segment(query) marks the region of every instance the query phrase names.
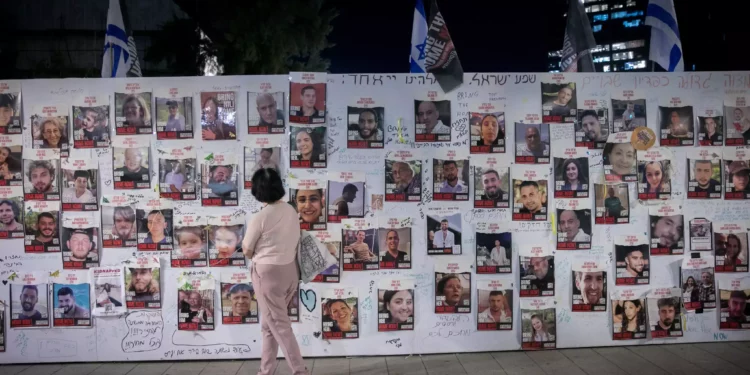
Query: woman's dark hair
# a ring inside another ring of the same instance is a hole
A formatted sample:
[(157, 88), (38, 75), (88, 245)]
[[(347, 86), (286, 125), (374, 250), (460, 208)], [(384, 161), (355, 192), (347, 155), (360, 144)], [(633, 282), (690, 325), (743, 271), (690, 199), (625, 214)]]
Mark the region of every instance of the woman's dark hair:
[(254, 173), (251, 180), (252, 185), (251, 192), (254, 197), (260, 202), (265, 203), (273, 203), (283, 198), (285, 194), (284, 187), (280, 176), (276, 170), (269, 168), (263, 168)]
[(413, 290), (409, 289), (405, 289), (401, 290), (385, 290), (383, 297), (383, 305), (382, 310), (378, 314), (388, 314), (387, 322), (392, 321), (392, 316), (390, 312), (387, 308), (394, 295), (401, 291), (408, 291), (413, 299)]
[(640, 308), (640, 311), (637, 311), (635, 316), (636, 326), (636, 330), (637, 332), (640, 328), (637, 326), (641, 323), (645, 321), (643, 307), (642, 309), (641, 301), (636, 299), (637, 300), (627, 300), (623, 302), (622, 307), (622, 330), (626, 332), (629, 322), (627, 315), (625, 313), (625, 303), (629, 302), (633, 303), (636, 309)]
[(563, 163), (561, 169), (561, 180), (568, 183), (566, 175), (566, 171), (567, 167), (571, 164), (575, 165), (578, 171), (578, 180), (579, 184), (588, 184), (588, 180), (587, 175), (582, 169), (581, 164), (577, 159), (571, 159), (566, 159)]
[(479, 124), (481, 129), (481, 126), (483, 122), (487, 117), (491, 117), (495, 118), (495, 119), (498, 124), (498, 134), (497, 139), (504, 139), (505, 135), (502, 127), (498, 118), (499, 117), (494, 114), (489, 113), (483, 116)]
[(669, 178), (667, 170), (668, 166), (666, 161), (664, 162), (657, 160), (655, 161), (649, 161), (639, 166), (639, 171), (642, 175), (641, 183), (646, 184), (646, 186), (650, 187), (650, 184), (647, 179), (646, 171), (646, 167), (651, 164), (658, 165), (662, 174), (662, 179), (658, 187), (658, 191), (661, 191), (662, 187), (666, 186), (666, 183), (669, 182)]
[(303, 132), (307, 133), (310, 138), (313, 145), (311, 159), (311, 161), (319, 161), (322, 154), (321, 140), (320, 140), (317, 132), (308, 128), (304, 127), (300, 127), (297, 131), (293, 133), (292, 142), (296, 142), (296, 138), (298, 134)]
[(8, 156), (6, 158), (5, 163), (7, 164), (9, 172), (17, 172), (21, 170), (22, 168), (21, 162), (15, 159), (10, 148), (6, 147), (0, 147), (0, 149), (4, 149), (8, 152)]
[(693, 276), (689, 276), (686, 280), (686, 281), (683, 285), (683, 291), (686, 291), (688, 286), (688, 281), (692, 279), (693, 281), (693, 287), (696, 287), (697, 285), (696, 281)]
[(727, 235), (726, 243), (728, 244), (728, 243), (730, 239), (736, 241), (740, 250), (735, 254), (733, 258), (731, 258), (732, 261), (736, 261), (742, 251), (741, 250), (742, 243), (741, 243), (740, 239), (736, 234), (732, 233), (731, 233)]
[(450, 279), (455, 279), (459, 280), (459, 283), (461, 281), (458, 275), (456, 274), (447, 274), (440, 279), (437, 285), (437, 292), (441, 295), (443, 295), (444, 290), (445, 286)]

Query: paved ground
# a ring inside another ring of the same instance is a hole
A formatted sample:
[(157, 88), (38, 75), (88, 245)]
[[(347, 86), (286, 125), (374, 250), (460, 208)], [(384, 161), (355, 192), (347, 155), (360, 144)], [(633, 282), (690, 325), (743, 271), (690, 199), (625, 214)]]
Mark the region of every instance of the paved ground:
[[(492, 374), (594, 374), (598, 375), (621, 374), (647, 375), (654, 374), (719, 374), (723, 375), (750, 374), (750, 342), (731, 343), (682, 344), (670, 345), (584, 349), (567, 349), (539, 352), (502, 352), (467, 354), (430, 355), (406, 357), (373, 357), (308, 359), (307, 364), (313, 374), (353, 374), (357, 375), (380, 374), (442, 374), (446, 375), (467, 374), (475, 375)], [(255, 375), (258, 368), (258, 360), (241, 361), (184, 362), (101, 363), (26, 365), (12, 365), (0, 366), (0, 374), (5, 375), (212, 375)], [(274, 374), (291, 374), (286, 364), (280, 361)]]

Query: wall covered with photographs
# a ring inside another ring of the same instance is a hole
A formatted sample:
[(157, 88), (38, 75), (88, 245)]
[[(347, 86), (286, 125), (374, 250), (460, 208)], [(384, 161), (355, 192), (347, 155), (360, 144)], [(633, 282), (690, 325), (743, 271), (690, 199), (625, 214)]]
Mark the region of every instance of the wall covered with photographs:
[(262, 168), (279, 169), (303, 229), (313, 234), (336, 262), (309, 283), (303, 283), (287, 310), (304, 356), (360, 356), (658, 344), (750, 339), (748, 253), (750, 218), (750, 73), (698, 73), (566, 74), (466, 73), (463, 86), (445, 95), (431, 75), (294, 73), (272, 76), (36, 80), (0, 82), (0, 363), (12, 363), (257, 358), (261, 352), (261, 320), (246, 260), (239, 247), (248, 219), (262, 208), (250, 193), (252, 173)]

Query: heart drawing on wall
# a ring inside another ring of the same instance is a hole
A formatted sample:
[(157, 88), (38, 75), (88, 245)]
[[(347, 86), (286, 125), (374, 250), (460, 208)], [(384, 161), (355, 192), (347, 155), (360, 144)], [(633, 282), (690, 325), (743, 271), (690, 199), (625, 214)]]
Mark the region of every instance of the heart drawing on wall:
[(316, 305), (317, 296), (314, 290), (310, 290), (300, 289), (299, 293), (301, 302), (308, 311), (311, 312), (315, 309)]

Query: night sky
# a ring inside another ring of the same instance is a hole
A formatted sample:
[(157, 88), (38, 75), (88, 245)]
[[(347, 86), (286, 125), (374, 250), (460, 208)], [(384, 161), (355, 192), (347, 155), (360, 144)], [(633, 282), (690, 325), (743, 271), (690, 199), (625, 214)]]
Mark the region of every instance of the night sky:
[[(563, 15), (567, 10), (567, 0), (438, 0), (439, 4), (465, 72), (538, 72), (547, 70), (547, 51), (561, 49), (565, 22)], [(335, 3), (341, 14), (334, 20), (330, 40), (337, 45), (324, 54), (331, 62), (330, 73), (407, 73), (413, 13), (415, 0), (340, 0)], [(737, 50), (746, 51), (750, 33), (746, 18), (750, 11), (750, 1), (732, 1), (730, 8), (727, 1), (708, 2), (675, 0), (685, 59), (685, 70), (691, 70), (694, 63), (697, 70), (750, 70), (750, 59), (738, 57)], [(423, 0), (428, 8), (431, 0)]]

